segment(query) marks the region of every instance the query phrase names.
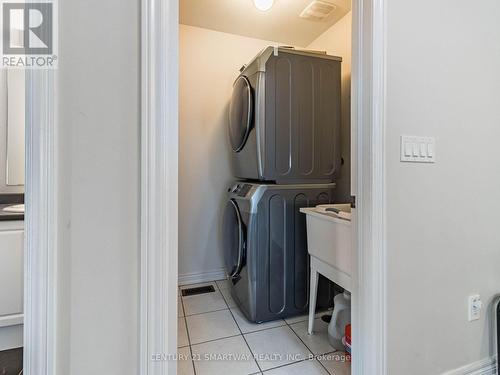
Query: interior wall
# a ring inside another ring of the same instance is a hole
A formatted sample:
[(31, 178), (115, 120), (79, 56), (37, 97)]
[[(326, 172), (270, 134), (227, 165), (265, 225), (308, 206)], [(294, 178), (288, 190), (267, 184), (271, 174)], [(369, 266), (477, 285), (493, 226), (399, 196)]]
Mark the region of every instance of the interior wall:
[(242, 65), (249, 62), (258, 52), (267, 46), (277, 44), (273, 42), (234, 35), (180, 24), (180, 51), (179, 110), (180, 132), (179, 187), (179, 278), (181, 282), (225, 277), (220, 231), (223, 212), (226, 202), (227, 190), (234, 180), (230, 166), (230, 149), (227, 132), (228, 120), (228, 106), (232, 92), (232, 85)]
[(66, 0), (59, 2), (59, 38), (60, 42), (58, 80), (58, 162), (60, 183), (58, 193), (59, 216), (58, 325), (58, 373), (75, 375), (86, 374), (115, 374), (138, 375), (139, 326), (138, 322), (139, 300), (140, 236), (140, 1), (102, 0)]
[(24, 193), (24, 185), (7, 185), (7, 155), (8, 113), (8, 91), (7, 89), (8, 79), (7, 75), (8, 73), (7, 69), (1, 69), (0, 72), (0, 194), (20, 194)]
[[(500, 1), (484, 0), (477, 5), (465, 0), (420, 1), (404, 0), (387, 0), (387, 112), (386, 137), (387, 235), (388, 255), (387, 294), (388, 374), (439, 374), (480, 360), (492, 355), (490, 339), (490, 310), (492, 297), (500, 291), (500, 148), (497, 143), (500, 136), (500, 47)], [(400, 135), (436, 136), (436, 164), (400, 163)], [(468, 295), (481, 294), (484, 305), (480, 321), (468, 322)]]
[(339, 177), (337, 180), (337, 191), (338, 193), (336, 198), (338, 202), (349, 202), (351, 194), (350, 187), (351, 159), (350, 151), (351, 119), (351, 58), (352, 54), (351, 50), (352, 38), (352, 13), (350, 12), (311, 43), (306, 48), (316, 50), (326, 50), (328, 54), (342, 57), (341, 108), (341, 153), (344, 163), (341, 168)]

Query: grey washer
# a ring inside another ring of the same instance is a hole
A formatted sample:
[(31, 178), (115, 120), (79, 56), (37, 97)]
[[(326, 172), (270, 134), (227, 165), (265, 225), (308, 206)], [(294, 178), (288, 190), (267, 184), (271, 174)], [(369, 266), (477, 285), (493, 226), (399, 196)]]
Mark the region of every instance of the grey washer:
[(322, 183), (334, 181), (340, 166), (340, 119), (341, 83), (341, 58), (318, 53), (307, 52), (286, 48), (268, 47), (242, 69), (233, 86), (233, 91), (229, 111), (229, 138), (232, 149), (232, 160), (234, 174), (237, 178), (276, 182), (282, 184), (305, 183)]
[[(307, 250), (306, 225), (306, 216), (298, 212), (300, 208), (333, 202), (336, 184), (301, 185), (289, 185), (259, 184), (240, 182), (230, 188), (223, 224), (224, 252), (226, 267), (231, 287), (231, 295), (248, 320), (255, 322), (262, 322), (302, 314), (307, 311), (309, 298), (309, 258)], [(318, 303), (322, 307), (331, 307), (334, 294), (333, 286), (325, 278), (319, 285)]]

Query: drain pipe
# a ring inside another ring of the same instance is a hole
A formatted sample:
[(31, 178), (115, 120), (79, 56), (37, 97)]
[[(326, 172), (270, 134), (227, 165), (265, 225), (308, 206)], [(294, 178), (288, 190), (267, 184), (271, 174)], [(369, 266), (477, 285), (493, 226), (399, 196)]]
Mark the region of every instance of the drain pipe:
[(500, 375), (500, 368), (499, 364), (500, 356), (500, 348), (499, 344), (500, 338), (500, 295), (496, 295), (493, 299), (492, 313), (493, 331), (494, 352), (493, 353), (495, 360), (496, 373)]

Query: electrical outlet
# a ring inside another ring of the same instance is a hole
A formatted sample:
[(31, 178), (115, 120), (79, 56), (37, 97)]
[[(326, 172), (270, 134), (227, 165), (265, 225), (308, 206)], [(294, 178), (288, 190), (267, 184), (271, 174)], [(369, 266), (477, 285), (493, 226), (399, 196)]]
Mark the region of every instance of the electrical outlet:
[(471, 321), (479, 320), (481, 315), (481, 310), (483, 305), (481, 299), (480, 295), (472, 295), (470, 296), (469, 297), (469, 315), (468, 320)]

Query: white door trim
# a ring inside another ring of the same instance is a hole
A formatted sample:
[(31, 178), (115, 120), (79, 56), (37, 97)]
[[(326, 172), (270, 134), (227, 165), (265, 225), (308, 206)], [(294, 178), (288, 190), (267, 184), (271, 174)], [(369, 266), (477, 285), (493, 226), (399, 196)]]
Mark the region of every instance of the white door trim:
[(24, 375), (54, 375), (56, 371), (57, 273), (57, 160), (57, 136), (55, 116), (56, 110), (55, 81), (56, 71), (28, 70), (26, 97), (27, 102), (26, 131), (26, 178), (25, 201), (26, 205), (25, 220), (24, 319)]
[(383, 375), (387, 374), (386, 313), (386, 227), (385, 146), (385, 116), (386, 94), (385, 88), (386, 74), (385, 58), (386, 54), (386, 13), (385, 0), (359, 0), (353, 2), (353, 34), (352, 103), (354, 168), (353, 173), (353, 193), (356, 197), (355, 224), (356, 230), (355, 243), (353, 279), (353, 375)]
[(142, 0), (142, 71), (141, 180), (141, 291), (140, 314), (140, 375), (176, 375), (176, 361), (171, 356), (177, 354), (177, 279), (178, 227), (178, 35), (178, 1)]
[[(168, 355), (176, 353), (177, 311), (177, 239), (178, 137), (178, 1), (166, 1), (142, 0), (142, 175), (141, 310), (141, 348), (140, 353), (141, 375), (176, 374), (176, 361), (168, 361)], [(355, 187), (353, 191), (357, 198), (355, 221), (358, 230), (353, 264), (357, 265), (353, 272), (353, 306), (354, 352), (353, 375), (386, 375), (386, 309), (385, 178), (385, 47), (386, 43), (385, 0), (355, 0), (353, 6), (353, 30), (356, 37), (353, 41), (353, 142), (357, 164), (353, 176)]]

